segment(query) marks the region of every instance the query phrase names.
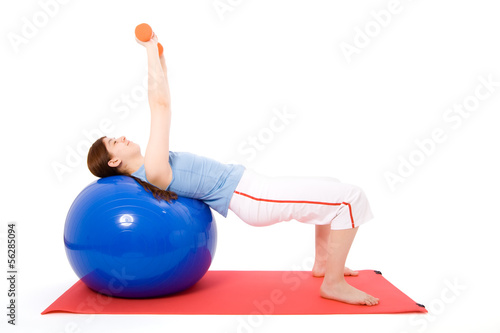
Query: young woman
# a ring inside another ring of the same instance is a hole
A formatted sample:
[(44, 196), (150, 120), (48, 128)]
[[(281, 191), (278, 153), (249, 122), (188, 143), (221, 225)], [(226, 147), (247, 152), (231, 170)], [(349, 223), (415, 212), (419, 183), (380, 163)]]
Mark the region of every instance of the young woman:
[(148, 43), (135, 40), (146, 48), (148, 64), (148, 98), (151, 114), (150, 135), (145, 154), (141, 154), (140, 146), (124, 137), (116, 138), (102, 137), (93, 144), (88, 153), (88, 167), (96, 177), (105, 177), (115, 175), (127, 175), (133, 177), (156, 197), (169, 201), (178, 195), (202, 200), (226, 218), (229, 209), (245, 222), (255, 226), (264, 226), (283, 221), (296, 220), (305, 223), (315, 224), (315, 262), (311, 273), (316, 277), (324, 277), (320, 290), (322, 297), (352, 304), (377, 305), (379, 299), (353, 287), (346, 282), (344, 276), (359, 274), (345, 266), (347, 256), (359, 226), (373, 218), (369, 203), (362, 189), (352, 185), (342, 183), (334, 178), (317, 178), (265, 177), (237, 164), (223, 164), (211, 159), (189, 153), (169, 151), (169, 138), (171, 117), (170, 96), (164, 55), (158, 56), (158, 36), (154, 35)]

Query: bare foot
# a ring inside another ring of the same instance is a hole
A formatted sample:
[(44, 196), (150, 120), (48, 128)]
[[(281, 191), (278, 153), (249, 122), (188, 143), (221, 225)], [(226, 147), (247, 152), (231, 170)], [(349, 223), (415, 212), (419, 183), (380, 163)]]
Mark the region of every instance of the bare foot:
[[(315, 262), (313, 266), (312, 273), (313, 277), (324, 277), (326, 270), (326, 262)], [(352, 270), (345, 266), (344, 271), (344, 276), (356, 276), (360, 273), (357, 271)]]
[(359, 290), (350, 285), (345, 281), (339, 283), (333, 284), (329, 284), (324, 281), (320, 289), (320, 295), (324, 298), (331, 299), (351, 304), (358, 304), (371, 306), (374, 305), (378, 305), (379, 299), (374, 297)]

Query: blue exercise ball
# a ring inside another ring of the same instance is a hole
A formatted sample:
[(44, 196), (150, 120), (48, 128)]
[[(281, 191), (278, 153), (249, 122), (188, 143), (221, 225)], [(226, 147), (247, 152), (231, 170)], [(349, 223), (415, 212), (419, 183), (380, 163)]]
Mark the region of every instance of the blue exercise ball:
[(65, 223), (64, 240), (67, 257), (74, 271), (83, 282), (94, 291), (111, 296), (129, 298), (146, 298), (164, 296), (182, 291), (192, 286), (201, 279), (208, 269), (215, 254), (217, 233), (215, 220), (209, 207), (203, 201), (182, 197), (169, 203), (163, 200), (157, 200), (134, 179), (126, 176), (113, 176), (97, 180), (90, 184), (77, 196), (69, 210)]

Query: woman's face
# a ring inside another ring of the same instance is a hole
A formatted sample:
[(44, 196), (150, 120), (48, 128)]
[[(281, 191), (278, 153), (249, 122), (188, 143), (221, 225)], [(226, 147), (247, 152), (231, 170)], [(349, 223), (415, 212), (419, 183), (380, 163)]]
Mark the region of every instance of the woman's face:
[(109, 153), (113, 159), (119, 159), (122, 161), (127, 161), (137, 156), (137, 154), (140, 154), (140, 149), (139, 145), (129, 140), (127, 140), (125, 136), (122, 136), (118, 138), (110, 138), (106, 137), (102, 139)]

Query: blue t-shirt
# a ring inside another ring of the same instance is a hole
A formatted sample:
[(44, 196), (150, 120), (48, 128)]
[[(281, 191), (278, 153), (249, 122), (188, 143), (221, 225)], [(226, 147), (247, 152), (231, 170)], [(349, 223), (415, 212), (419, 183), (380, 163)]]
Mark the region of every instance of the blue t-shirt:
[[(173, 175), (172, 181), (166, 189), (175, 193), (180, 196), (202, 200), (208, 205), (223, 216), (227, 217), (228, 208), (232, 196), (243, 174), (245, 167), (239, 164), (224, 164), (212, 159), (186, 152), (175, 152), (169, 151), (169, 163), (171, 167)], [(133, 175), (147, 182), (146, 174), (144, 165), (131, 175)]]

